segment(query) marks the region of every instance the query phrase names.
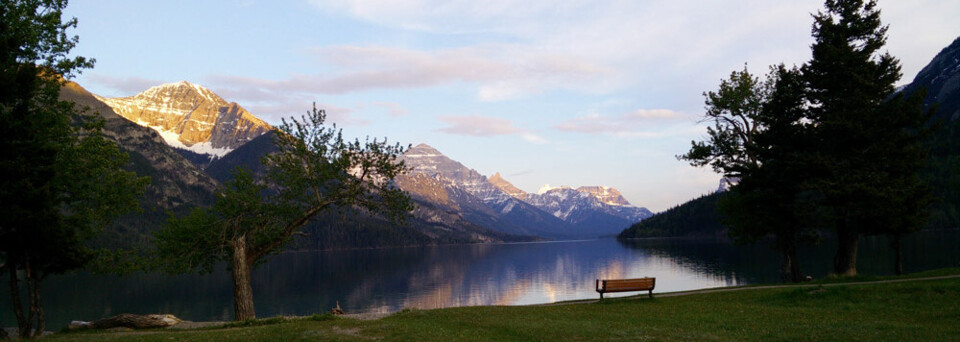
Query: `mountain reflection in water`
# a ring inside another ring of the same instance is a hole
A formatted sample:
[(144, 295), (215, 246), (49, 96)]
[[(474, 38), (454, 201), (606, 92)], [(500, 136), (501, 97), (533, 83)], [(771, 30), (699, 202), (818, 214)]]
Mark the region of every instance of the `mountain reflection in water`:
[[(599, 240), (487, 245), (464, 245), (285, 253), (273, 256), (253, 272), (253, 285), (256, 310), (260, 317), (280, 315), (305, 315), (326, 312), (338, 302), (346, 312), (393, 312), (408, 308), (424, 309), (476, 305), (520, 305), (599, 297), (594, 290), (594, 279), (627, 278), (649, 276), (658, 277), (655, 293), (744, 284), (777, 281), (778, 254), (763, 244), (740, 246), (716, 240), (661, 239), (620, 242), (610, 239)], [(53, 276), (44, 283), (44, 301), (49, 327), (57, 330), (72, 320), (93, 320), (121, 313), (170, 313), (188, 320), (231, 320), (233, 315), (231, 282), (228, 271), (219, 270), (210, 275), (189, 275), (135, 274), (121, 277), (84, 274)], [(904, 252), (908, 272), (955, 265), (960, 259), (960, 231), (914, 234), (906, 239)], [(868, 238), (861, 243), (858, 269), (865, 274), (889, 274), (892, 269), (892, 254), (884, 238)], [(834, 247), (827, 241), (819, 247), (801, 250), (802, 271), (817, 277), (826, 275)], [(7, 286), (0, 286), (0, 326), (15, 326)]]

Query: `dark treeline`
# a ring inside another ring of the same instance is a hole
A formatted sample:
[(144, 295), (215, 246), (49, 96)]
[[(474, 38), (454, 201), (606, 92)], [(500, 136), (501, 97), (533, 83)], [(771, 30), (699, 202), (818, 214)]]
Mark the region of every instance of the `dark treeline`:
[[(930, 183), (940, 173), (950, 173), (956, 159), (928, 157), (948, 151), (933, 149), (935, 143), (948, 148), (953, 135), (936, 132), (941, 127), (933, 117), (934, 110), (924, 110), (924, 89), (898, 93), (893, 85), (901, 78), (899, 60), (883, 51), (888, 26), (882, 25), (876, 1), (826, 0), (824, 10), (814, 15), (812, 58), (801, 66), (774, 65), (764, 77), (753, 76), (746, 67), (722, 80), (717, 91), (704, 92), (706, 109), (704, 121), (712, 123), (705, 141), (693, 141), (690, 151), (677, 157), (695, 166), (707, 166), (738, 183), (717, 199), (714, 206), (730, 237), (743, 244), (769, 240), (782, 257), (780, 273), (783, 282), (803, 280), (797, 248), (816, 243), (824, 232), (833, 233), (838, 245), (833, 260), (834, 274), (857, 275), (857, 246), (862, 235), (889, 235), (898, 256), (894, 266), (898, 274), (903, 271), (900, 242), (903, 236), (927, 226), (937, 199)], [(686, 220), (674, 218), (665, 223), (654, 222), (623, 233), (622, 238), (658, 232), (689, 236), (700, 227), (678, 234), (676, 222)], [(689, 210), (702, 210), (697, 216), (708, 217), (715, 211), (698, 202), (690, 205)], [(940, 206), (939, 220), (951, 221), (953, 207)], [(946, 176), (939, 193), (954, 196), (948, 190), (953, 177)]]
[(660, 237), (695, 237), (722, 236), (726, 234), (726, 230), (720, 221), (716, 208), (721, 192), (705, 195), (662, 212), (633, 225), (619, 234), (618, 239)]

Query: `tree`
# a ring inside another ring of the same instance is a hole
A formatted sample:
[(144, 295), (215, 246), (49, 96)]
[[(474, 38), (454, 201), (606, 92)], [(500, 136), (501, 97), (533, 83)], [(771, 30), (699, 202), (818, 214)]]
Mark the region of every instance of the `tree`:
[(923, 112), (922, 107), (924, 92), (920, 91), (907, 96), (899, 93), (881, 105), (876, 119), (887, 121), (884, 125), (892, 129), (882, 131), (883, 135), (877, 143), (877, 148), (885, 151), (883, 163), (885, 181), (880, 183), (880, 199), (882, 208), (878, 213), (881, 217), (880, 222), (871, 233), (889, 235), (891, 239), (891, 248), (895, 250), (894, 273), (898, 275), (903, 274), (903, 258), (901, 242), (903, 236), (925, 227), (930, 217), (933, 200), (933, 190), (928, 181), (921, 176), (922, 170), (927, 167), (931, 149), (930, 142), (937, 127), (929, 121), (934, 116), (934, 111)]
[(699, 142), (692, 141), (690, 151), (676, 158), (685, 160), (698, 167), (709, 165), (717, 172), (734, 179), (740, 178), (742, 172), (748, 168), (755, 167), (757, 163), (754, 153), (747, 148), (755, 137), (758, 128), (755, 121), (761, 112), (764, 101), (769, 95), (769, 85), (762, 82), (750, 73), (745, 66), (743, 70), (732, 72), (729, 79), (721, 80), (718, 92), (704, 92), (706, 110), (703, 121), (713, 121), (713, 126), (708, 128), (708, 140)]
[(719, 201), (718, 206), (725, 215), (723, 219), (730, 228), (729, 235), (739, 242), (751, 242), (769, 236), (774, 237), (774, 246), (781, 253), (782, 259), (780, 271), (781, 280), (785, 282), (798, 282), (803, 279), (797, 254), (798, 245), (816, 243), (817, 236), (803, 217), (804, 197), (801, 185), (806, 177), (805, 157), (808, 153), (809, 127), (803, 120), (805, 112), (804, 88), (798, 68), (788, 69), (782, 64), (772, 68), (766, 80), (770, 86), (769, 95), (764, 99), (762, 108), (755, 121), (757, 132), (747, 148), (754, 156), (756, 163), (743, 171), (741, 181), (723, 198)]
[(412, 208), (410, 198), (391, 181), (407, 169), (398, 158), (405, 149), (399, 145), (389, 145), (383, 140), (345, 142), (339, 129), (324, 126), (325, 112), (314, 107), (304, 118), (285, 121), (276, 132), (274, 142), (279, 151), (263, 157), (262, 163), (266, 169), (266, 175), (258, 177), (240, 168), (234, 171), (234, 178), (222, 187), (216, 203), (211, 208), (199, 208), (182, 218), (173, 218), (157, 235), (157, 251), (164, 269), (170, 272), (210, 271), (216, 262), (225, 261), (233, 275), (235, 320), (255, 319), (250, 272), (267, 255), (276, 251), (320, 213), (333, 209), (348, 210), (358, 208), (367, 212), (384, 214), (396, 221), (401, 221)]
[(796, 208), (800, 192), (798, 185), (803, 175), (799, 159), (805, 135), (803, 87), (798, 70), (779, 65), (773, 68), (765, 80), (761, 81), (746, 70), (733, 72), (728, 80), (722, 81), (718, 92), (705, 93), (707, 108), (706, 119), (714, 121), (714, 127), (708, 129), (709, 141), (693, 142), (690, 152), (678, 157), (696, 166), (711, 165), (715, 170), (729, 177), (736, 177), (738, 183), (718, 201), (717, 207), (723, 214), (721, 219), (729, 229), (729, 235), (741, 243), (750, 243), (769, 236), (774, 236), (774, 247), (782, 254), (781, 280), (797, 282), (803, 279), (796, 252), (798, 244), (812, 241), (812, 236), (799, 219)]
[[(49, 275), (84, 267), (96, 253), (83, 243), (121, 214), (135, 209), (148, 180), (122, 170), (127, 163), (127, 155), (101, 135), (102, 122), (99, 118), (79, 115), (73, 103), (58, 100), (60, 88), (76, 71), (93, 66), (93, 60), (82, 57), (67, 57), (79, 38), (67, 36), (66, 30), (77, 25), (76, 18), (63, 22), (61, 18), (66, 0), (35, 0), (31, 1), (3, 1), (0, 9), (0, 103), (0, 208), (0, 272), (8, 272), (12, 299), (21, 337), (38, 336), (43, 333), (45, 322), (40, 293), (42, 281)], [(27, 290), (28, 312), (24, 314), (20, 291), (22, 285)]]
[[(911, 153), (897, 149), (913, 149), (912, 141), (923, 138), (918, 133), (924, 123), (921, 116), (905, 114), (904, 110), (892, 110), (897, 106), (884, 104), (894, 91), (894, 84), (901, 76), (898, 60), (887, 53), (878, 53), (885, 43), (887, 27), (880, 24), (880, 12), (875, 1), (851, 0), (826, 0), (826, 11), (814, 15), (812, 58), (803, 68), (803, 77), (808, 87), (807, 95), (810, 105), (807, 119), (815, 126), (814, 155), (808, 166), (814, 175), (805, 183), (818, 210), (817, 217), (823, 226), (835, 231), (839, 244), (834, 260), (834, 272), (841, 275), (855, 275), (858, 239), (863, 234), (884, 232), (890, 217), (882, 213), (903, 202), (894, 199), (924, 197), (922, 188), (907, 184), (917, 171), (916, 163), (924, 157), (922, 153)], [(919, 219), (922, 214), (914, 210), (903, 210), (899, 213)], [(903, 156), (905, 160), (893, 160), (891, 156)], [(907, 145), (890, 145), (893, 140)], [(896, 190), (891, 184), (907, 187)], [(902, 228), (907, 223), (895, 223)]]

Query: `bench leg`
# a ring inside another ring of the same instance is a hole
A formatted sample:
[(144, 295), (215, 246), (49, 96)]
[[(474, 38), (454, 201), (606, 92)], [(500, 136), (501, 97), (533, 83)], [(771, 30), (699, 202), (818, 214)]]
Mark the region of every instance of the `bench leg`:
[(653, 298), (652, 294), (652, 290), (649, 290), (649, 291), (648, 295), (651, 300)]
[(603, 294), (605, 293), (601, 292), (600, 293), (600, 300), (604, 299), (603, 298)]

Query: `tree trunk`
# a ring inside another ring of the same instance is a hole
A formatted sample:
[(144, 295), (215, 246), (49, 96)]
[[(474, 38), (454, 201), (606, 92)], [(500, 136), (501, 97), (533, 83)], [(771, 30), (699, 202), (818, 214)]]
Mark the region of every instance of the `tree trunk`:
[(40, 288), (42, 279), (35, 272), (28, 283), (30, 290), (30, 297), (31, 309), (34, 313), (37, 325), (33, 334), (33, 338), (38, 338), (42, 336), (45, 328), (45, 319), (41, 299)]
[(255, 314), (251, 282), (250, 273), (253, 262), (249, 260), (246, 237), (244, 234), (232, 240), (233, 254), (231, 270), (234, 284), (234, 295), (235, 317), (235, 321), (242, 321), (256, 318)]
[(10, 290), (12, 303), (14, 307), (14, 312), (17, 319), (18, 329), (21, 338), (28, 338), (23, 332), (28, 332), (30, 329), (29, 321), (24, 317), (23, 308), (19, 291), (19, 281), (17, 273), (17, 269), (12, 263), (10, 269)]
[(893, 239), (891, 242), (891, 246), (895, 251), (895, 275), (903, 275), (903, 259), (901, 239), (902, 239), (902, 234), (893, 234)]
[(856, 269), (858, 245), (859, 235), (857, 232), (844, 229), (837, 232), (838, 240), (838, 249), (834, 258), (834, 271), (837, 275), (844, 276), (854, 276), (857, 274)]
[(25, 324), (20, 327), (19, 333), (20, 339), (26, 339), (30, 337), (36, 312), (33, 309), (33, 301), (30, 284), (30, 280), (32, 276), (30, 262), (28, 261), (24, 263), (24, 280), (26, 284), (28, 304), (27, 318)]
[(782, 257), (780, 273), (781, 278), (781, 282), (792, 282), (796, 283), (802, 281), (802, 275), (800, 271), (799, 261), (797, 255), (796, 243), (790, 242), (785, 242), (780, 245), (780, 249)]

